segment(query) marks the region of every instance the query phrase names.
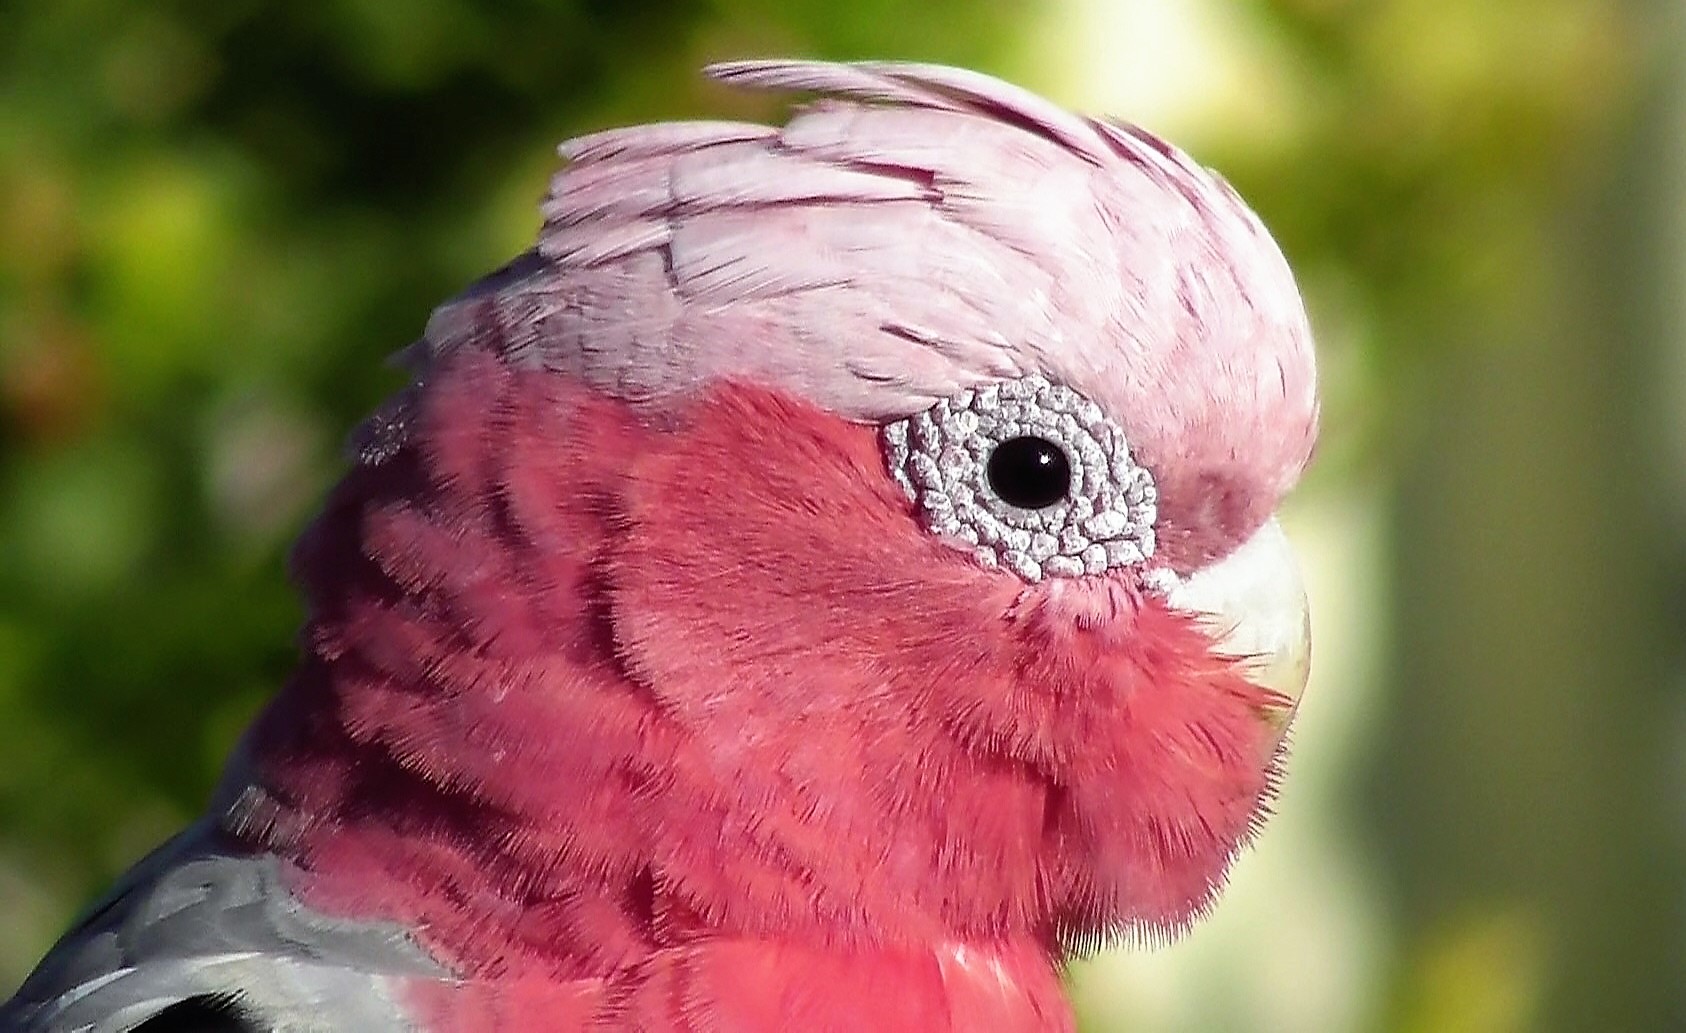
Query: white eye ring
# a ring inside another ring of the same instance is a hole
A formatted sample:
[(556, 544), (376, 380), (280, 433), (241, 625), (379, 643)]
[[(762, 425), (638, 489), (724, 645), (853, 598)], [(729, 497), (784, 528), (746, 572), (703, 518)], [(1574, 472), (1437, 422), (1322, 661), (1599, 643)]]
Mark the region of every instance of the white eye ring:
[[(884, 425), (882, 433), (889, 469), (915, 506), (926, 528), (989, 567), (1006, 567), (1032, 583), (1050, 575), (1072, 577), (1146, 563), (1154, 553), (1158, 494), (1150, 472), (1133, 461), (1123, 431), (1105, 417), (1099, 406), (1066, 387), (1032, 375), (965, 391), (914, 416)], [(1002, 499), (991, 486), (988, 470), (991, 456), (1003, 443), (1025, 437), (1042, 439), (1061, 449), (1069, 467), (1069, 487), (1062, 499), (1041, 508), (1021, 508)]]

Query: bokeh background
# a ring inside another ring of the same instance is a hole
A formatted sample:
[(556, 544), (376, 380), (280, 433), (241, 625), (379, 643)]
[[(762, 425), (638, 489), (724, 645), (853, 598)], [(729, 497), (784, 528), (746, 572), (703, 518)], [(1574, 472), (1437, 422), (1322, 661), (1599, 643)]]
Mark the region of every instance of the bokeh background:
[(417, 336), (431, 306), (526, 245), (558, 140), (584, 129), (676, 116), (777, 117), (778, 102), (706, 85), (694, 72), (706, 59), (763, 54), (938, 59), (1006, 75), (1072, 106), (1126, 117), (1169, 135), (1230, 177), (1275, 230), (1300, 275), (1319, 332), (1326, 390), (1324, 447), (1287, 519), (1309, 566), (1318, 639), (1315, 673), (1279, 815), (1211, 919), (1173, 947), (1103, 954), (1072, 973), (1085, 1031), (1686, 1031), (1686, 265), (1686, 11), (1677, 0), (694, 0), (320, 0), (12, 0), (0, 12), (0, 992), (10, 989), (90, 894), (199, 808), (234, 734), (290, 667), (299, 608), (284, 578), (285, 550), (340, 467), (342, 435), (400, 379), (381, 359)]

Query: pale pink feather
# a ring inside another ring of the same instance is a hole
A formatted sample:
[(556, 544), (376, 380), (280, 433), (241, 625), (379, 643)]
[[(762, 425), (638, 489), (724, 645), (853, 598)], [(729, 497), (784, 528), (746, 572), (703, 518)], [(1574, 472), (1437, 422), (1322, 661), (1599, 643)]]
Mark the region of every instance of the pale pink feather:
[(1041, 372), (1097, 400), (1125, 429), (1134, 452), (1156, 472), (1171, 532), (1161, 540), (1166, 560), (1186, 569), (1224, 552), (1257, 526), (1299, 476), (1316, 434), (1315, 368), (1304, 311), (1287, 265), (1269, 236), (1227, 183), (1143, 129), (1074, 116), (1029, 92), (968, 71), (896, 63), (739, 62), (710, 70), (726, 83), (820, 94), (781, 129), (733, 123), (665, 124), (592, 134), (560, 148), (573, 162), (554, 179), (535, 259), (519, 275), (476, 286), (434, 314), (424, 348), (434, 356), (474, 343), (569, 374), (643, 404), (667, 404), (721, 379), (746, 379), (796, 392), (830, 411), (868, 422), (907, 416), (956, 391), (1005, 374)]

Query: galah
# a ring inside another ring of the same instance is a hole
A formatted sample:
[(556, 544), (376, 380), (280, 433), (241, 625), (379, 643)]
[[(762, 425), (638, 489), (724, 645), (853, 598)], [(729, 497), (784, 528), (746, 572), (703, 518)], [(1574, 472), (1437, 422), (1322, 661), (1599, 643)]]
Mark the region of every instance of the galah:
[(1234, 857), (1264, 821), (1309, 661), (1305, 595), (1274, 513), (1312, 453), (1318, 409), (1310, 331), (1289, 267), (1257, 218), (1222, 180), (1144, 129), (1080, 116), (985, 75), (925, 64), (758, 61), (713, 66), (717, 80), (810, 96), (784, 126), (686, 121), (610, 130), (565, 142), (534, 247), (437, 309), (405, 358), (414, 378), (354, 436), (351, 466), (295, 549), (294, 573), (309, 603), (298, 669), (244, 736), (204, 817), (136, 866), (51, 952), (0, 1014), (4, 1031), (971, 1031), (1071, 1031), (1061, 965), (1107, 942), (1155, 940), (1181, 931), (1210, 908)]

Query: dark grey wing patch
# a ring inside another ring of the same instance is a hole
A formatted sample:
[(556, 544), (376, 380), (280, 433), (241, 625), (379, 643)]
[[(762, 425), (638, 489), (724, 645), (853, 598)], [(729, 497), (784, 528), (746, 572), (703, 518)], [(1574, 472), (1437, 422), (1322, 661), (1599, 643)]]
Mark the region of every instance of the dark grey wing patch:
[(241, 1008), (234, 997), (226, 995), (206, 995), (190, 998), (169, 1006), (135, 1028), (133, 1033), (267, 1033), (264, 1029)]
[(169, 1023), (209, 1022), (231, 1001), (251, 1029), (265, 1033), (395, 1033), (412, 1029), (398, 996), (403, 984), (451, 977), (398, 926), (334, 918), (310, 911), (284, 887), (274, 857), (225, 853), (214, 829), (202, 821), (142, 862), (48, 954), (12, 1000), (0, 1006), (0, 1030), (10, 1033), (156, 1033), (177, 1028)]

